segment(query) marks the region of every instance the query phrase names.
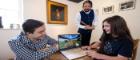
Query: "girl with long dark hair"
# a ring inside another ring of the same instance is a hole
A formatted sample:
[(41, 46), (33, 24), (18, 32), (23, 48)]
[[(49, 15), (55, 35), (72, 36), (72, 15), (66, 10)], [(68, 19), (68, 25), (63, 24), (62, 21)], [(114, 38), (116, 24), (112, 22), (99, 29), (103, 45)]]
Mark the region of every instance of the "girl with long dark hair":
[(99, 46), (99, 49), (96, 51), (89, 50), (87, 53), (89, 57), (90, 56), (96, 60), (129, 60), (127, 59), (131, 58), (133, 46), (133, 41), (131, 40), (133, 40), (129, 30), (125, 21), (124, 18), (120, 17), (122, 16), (115, 15), (115, 16), (110, 17), (104, 20), (103, 23), (102, 27), (103, 31), (103, 33), (100, 39), (100, 42), (96, 43), (95, 44)]

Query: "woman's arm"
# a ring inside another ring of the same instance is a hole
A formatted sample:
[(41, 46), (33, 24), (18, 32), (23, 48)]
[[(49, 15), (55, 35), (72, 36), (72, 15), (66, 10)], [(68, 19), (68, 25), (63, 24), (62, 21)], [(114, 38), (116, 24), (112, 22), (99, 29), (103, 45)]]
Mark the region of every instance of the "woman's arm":
[(91, 43), (90, 48), (93, 49), (99, 49), (99, 48), (101, 44), (101, 42), (100, 41), (96, 41), (96, 42)]
[(81, 47), (84, 51), (85, 50), (98, 49), (100, 46), (100, 42), (95, 41), (97, 42), (93, 42), (88, 46), (83, 46)]
[(87, 53), (87, 55), (92, 57), (93, 58), (106, 60), (128, 60), (128, 57), (122, 56), (123, 55), (114, 56), (110, 56), (98, 53), (96, 51), (92, 51), (90, 49)]

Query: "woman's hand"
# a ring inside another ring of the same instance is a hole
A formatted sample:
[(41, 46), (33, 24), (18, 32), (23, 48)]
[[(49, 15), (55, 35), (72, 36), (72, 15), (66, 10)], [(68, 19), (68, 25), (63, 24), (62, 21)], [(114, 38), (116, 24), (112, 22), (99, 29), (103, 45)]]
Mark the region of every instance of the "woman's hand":
[(86, 53), (87, 55), (93, 57), (91, 58), (96, 58), (98, 56), (99, 58), (99, 55), (96, 51), (92, 50), (88, 50)]
[(87, 55), (93, 58), (94, 59), (95, 57), (95, 59), (108, 60), (128, 60), (128, 57), (125, 57), (121, 55), (115, 56), (110, 56), (98, 53), (97, 52), (92, 50), (88, 50), (87, 52), (86, 50)]
[(82, 46), (81, 49), (83, 50), (87, 50), (91, 47), (89, 46)]
[(93, 42), (93, 44), (92, 42), (90, 46), (91, 48), (92, 49), (99, 49), (100, 45), (100, 43), (98, 42)]

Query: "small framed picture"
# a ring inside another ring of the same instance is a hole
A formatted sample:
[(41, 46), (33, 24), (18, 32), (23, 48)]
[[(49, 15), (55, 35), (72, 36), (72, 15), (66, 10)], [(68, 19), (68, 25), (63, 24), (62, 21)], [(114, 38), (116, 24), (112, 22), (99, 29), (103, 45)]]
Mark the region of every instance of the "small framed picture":
[(135, 2), (137, 1), (133, 0), (130, 0), (132, 1), (123, 2), (119, 4), (119, 7), (120, 11), (129, 10), (136, 8), (135, 7)]
[(113, 13), (114, 11), (114, 5), (109, 6), (105, 7), (103, 9), (103, 14), (109, 13)]

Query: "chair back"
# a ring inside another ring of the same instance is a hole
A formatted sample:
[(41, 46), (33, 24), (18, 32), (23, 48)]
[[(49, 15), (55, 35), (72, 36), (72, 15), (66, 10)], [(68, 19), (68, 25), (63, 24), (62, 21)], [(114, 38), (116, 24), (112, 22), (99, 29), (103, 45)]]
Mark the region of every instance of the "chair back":
[(137, 53), (137, 49), (139, 44), (140, 39), (137, 39), (133, 40), (133, 45), (134, 43), (132, 54), (132, 60), (135, 60), (136, 58)]

